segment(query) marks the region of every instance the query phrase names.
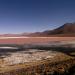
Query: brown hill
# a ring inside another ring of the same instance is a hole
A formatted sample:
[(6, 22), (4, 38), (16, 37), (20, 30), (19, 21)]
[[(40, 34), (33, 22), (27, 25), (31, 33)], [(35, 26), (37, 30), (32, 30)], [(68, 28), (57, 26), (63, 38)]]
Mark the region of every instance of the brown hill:
[(50, 32), (52, 34), (66, 34), (75, 33), (75, 23), (67, 23), (62, 26), (58, 28), (57, 28)]
[(29, 36), (75, 36), (75, 23), (67, 23), (53, 30), (49, 30), (42, 32), (38, 32), (30, 34)]

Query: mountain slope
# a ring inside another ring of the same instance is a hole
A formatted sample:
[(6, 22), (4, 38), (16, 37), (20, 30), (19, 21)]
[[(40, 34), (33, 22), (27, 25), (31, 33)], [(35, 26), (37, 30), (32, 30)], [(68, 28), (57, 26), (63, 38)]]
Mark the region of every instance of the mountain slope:
[(67, 23), (62, 26), (58, 28), (53, 30), (51, 33), (52, 34), (66, 34), (75, 33), (75, 23)]
[(75, 36), (75, 23), (67, 23), (53, 30), (49, 30), (42, 32), (38, 32), (30, 34), (29, 36)]
[(41, 37), (46, 36), (44, 37), (51, 36), (58, 36), (56, 37), (61, 36), (75, 36), (75, 23), (67, 23), (57, 28), (52, 30), (48, 30), (41, 32), (29, 33), (15, 34), (4, 34), (0, 35), (0, 37), (19, 37), (23, 36), (34, 37)]

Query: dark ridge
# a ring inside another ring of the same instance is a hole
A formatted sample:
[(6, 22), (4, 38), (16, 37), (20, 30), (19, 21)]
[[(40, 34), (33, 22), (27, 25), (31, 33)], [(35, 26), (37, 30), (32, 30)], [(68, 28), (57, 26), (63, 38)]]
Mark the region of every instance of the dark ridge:
[(53, 30), (47, 30), (42, 32), (38, 32), (27, 35), (30, 36), (75, 36), (75, 23), (67, 23)]

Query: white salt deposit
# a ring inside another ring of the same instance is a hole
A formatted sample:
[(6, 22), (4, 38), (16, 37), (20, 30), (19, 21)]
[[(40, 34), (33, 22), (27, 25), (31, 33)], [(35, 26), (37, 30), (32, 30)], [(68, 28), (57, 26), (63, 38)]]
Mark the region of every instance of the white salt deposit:
[(7, 56), (1, 60), (3, 60), (2, 67), (4, 65), (5, 66), (18, 64), (23, 63), (32, 62), (40, 60), (44, 60), (49, 58), (49, 59), (53, 58), (56, 54), (55, 52), (53, 53), (52, 51), (48, 51), (36, 50), (31, 50), (33, 49), (26, 51), (20, 51), (22, 52), (18, 51), (20, 52), (11, 53), (10, 56)]
[(9, 47), (5, 46), (7, 47), (3, 46), (5, 47), (0, 47), (0, 49), (19, 49), (16, 47)]

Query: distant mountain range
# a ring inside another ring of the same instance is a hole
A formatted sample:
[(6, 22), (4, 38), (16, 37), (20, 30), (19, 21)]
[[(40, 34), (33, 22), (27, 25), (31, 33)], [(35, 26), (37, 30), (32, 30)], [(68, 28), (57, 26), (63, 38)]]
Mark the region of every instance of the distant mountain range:
[(57, 28), (52, 30), (48, 30), (41, 32), (29, 33), (15, 34), (6, 34), (0, 35), (1, 36), (11, 36), (9, 37), (13, 36), (17, 37), (18, 36), (27, 36), (32, 37), (32, 36), (36, 37), (49, 36), (64, 36), (62, 37), (67, 36), (75, 36), (75, 23), (67, 23)]
[(48, 30), (46, 31), (33, 33), (28, 36), (75, 36), (75, 23), (67, 23), (57, 28), (52, 30)]

